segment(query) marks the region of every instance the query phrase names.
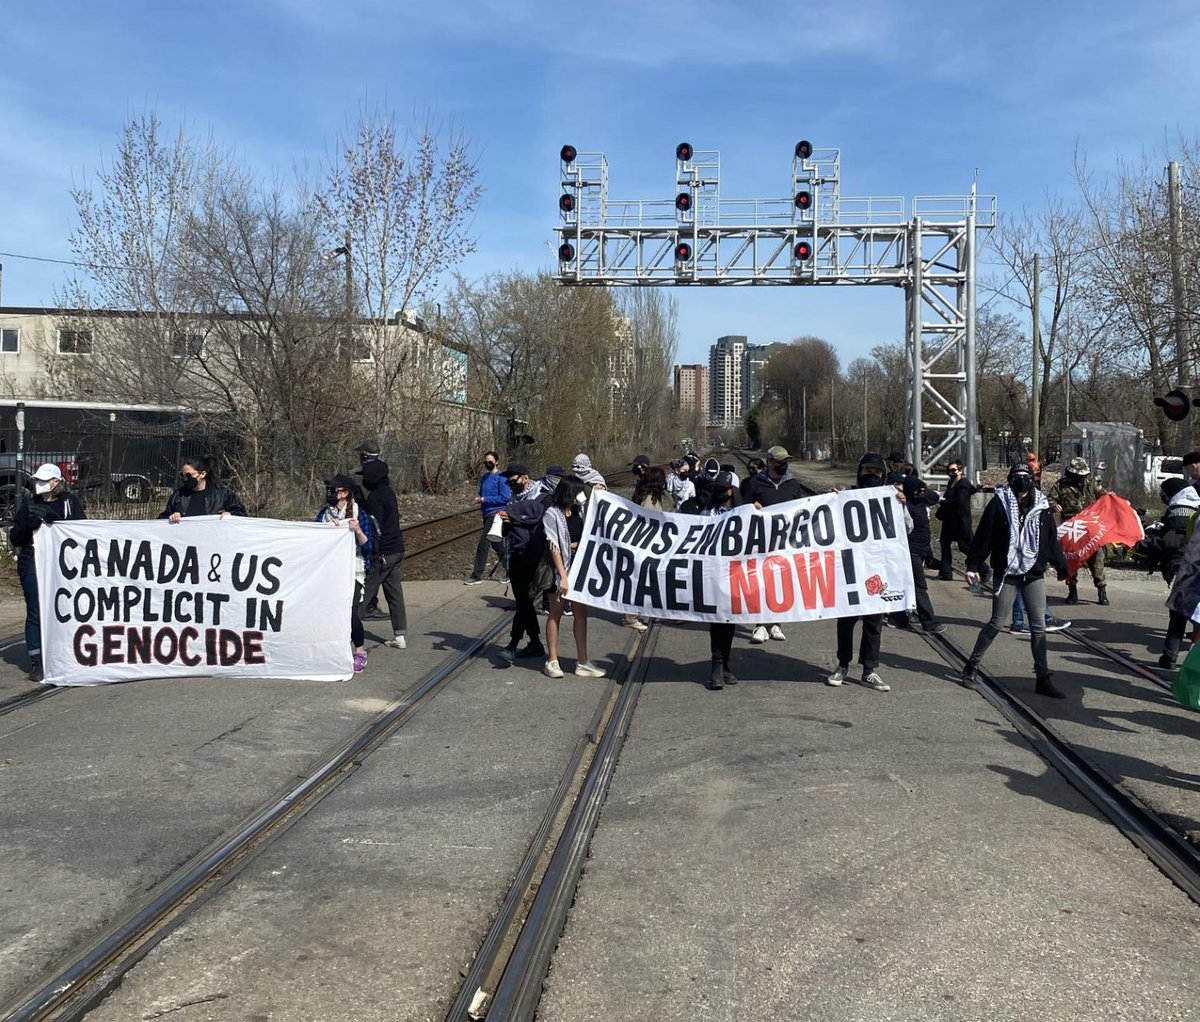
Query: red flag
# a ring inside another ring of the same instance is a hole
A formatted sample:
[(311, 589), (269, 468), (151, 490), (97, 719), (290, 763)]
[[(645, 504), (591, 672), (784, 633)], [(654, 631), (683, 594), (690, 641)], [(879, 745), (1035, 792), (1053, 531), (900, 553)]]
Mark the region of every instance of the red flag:
[(1078, 514), (1061, 524), (1057, 530), (1060, 545), (1067, 560), (1069, 573), (1073, 576), (1081, 565), (1106, 544), (1118, 543), (1131, 546), (1144, 537), (1144, 531), (1139, 517), (1129, 502), (1114, 494), (1104, 494)]

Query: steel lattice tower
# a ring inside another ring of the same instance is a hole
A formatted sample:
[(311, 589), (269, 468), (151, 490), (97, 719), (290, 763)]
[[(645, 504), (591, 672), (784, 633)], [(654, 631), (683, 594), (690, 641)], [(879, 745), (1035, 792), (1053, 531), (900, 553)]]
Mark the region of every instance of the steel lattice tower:
[(806, 140), (796, 144), (791, 169), (791, 195), (773, 199), (721, 199), (719, 152), (694, 150), (687, 142), (676, 147), (675, 198), (620, 200), (608, 197), (608, 163), (603, 153), (580, 153), (565, 145), (560, 154), (559, 283), (571, 286), (888, 285), (905, 289), (908, 414), (907, 454), (923, 478), (932, 478), (931, 466), (951, 456), (963, 458), (970, 478), (977, 478), (980, 452), (977, 435), (975, 348), (977, 230), (996, 226), (996, 197), (970, 195), (917, 197), (908, 205), (903, 197), (844, 197), (840, 191), (840, 150), (814, 148)]

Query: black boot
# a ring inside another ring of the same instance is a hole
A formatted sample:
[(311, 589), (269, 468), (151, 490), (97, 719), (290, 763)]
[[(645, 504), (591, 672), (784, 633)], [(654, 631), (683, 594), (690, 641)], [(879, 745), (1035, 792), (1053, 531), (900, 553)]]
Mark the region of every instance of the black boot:
[(1097, 601), (1099, 605), (1104, 606), (1110, 605), (1110, 601), (1107, 594), (1107, 587), (1102, 585), (1098, 587), (1097, 593), (1098, 591)]
[(978, 668), (979, 662), (972, 657), (967, 660), (961, 672), (959, 681), (962, 686), (966, 688), (973, 689), (977, 688), (978, 678)]
[(1065, 602), (1069, 605), (1075, 605), (1079, 603), (1077, 583), (1068, 583), (1068, 594)]
[(737, 684), (738, 680), (729, 667), (728, 660), (724, 660), (722, 664), (722, 676), (725, 685), (732, 686)]
[(38, 683), (42, 683), (44, 679), (43, 666), (42, 658), (40, 654), (34, 654), (30, 656), (31, 667), (27, 677), (31, 682)]
[(1036, 694), (1046, 697), (1060, 699), (1065, 698), (1065, 694), (1052, 684), (1051, 678), (1048, 674), (1043, 676), (1039, 676), (1036, 680), (1035, 690)]
[(711, 671), (710, 678), (706, 686), (711, 690), (719, 690), (724, 688), (724, 669), (722, 661), (719, 657), (713, 657), (711, 664)]

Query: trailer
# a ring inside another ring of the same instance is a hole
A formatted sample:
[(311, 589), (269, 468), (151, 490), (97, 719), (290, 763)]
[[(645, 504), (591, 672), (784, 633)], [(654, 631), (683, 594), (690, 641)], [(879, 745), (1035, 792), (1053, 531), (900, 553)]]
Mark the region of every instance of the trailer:
[(1083, 457), (1089, 464), (1093, 477), (1107, 489), (1128, 498), (1139, 498), (1144, 492), (1145, 463), (1143, 457), (1143, 431), (1131, 423), (1113, 422), (1072, 422), (1061, 434), (1061, 463), (1064, 469), (1073, 457)]

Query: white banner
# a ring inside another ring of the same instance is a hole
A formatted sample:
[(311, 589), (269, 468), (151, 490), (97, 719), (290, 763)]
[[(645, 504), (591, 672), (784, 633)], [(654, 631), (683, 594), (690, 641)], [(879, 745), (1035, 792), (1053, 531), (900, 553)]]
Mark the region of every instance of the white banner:
[(143, 678), (216, 675), (342, 680), (353, 676), (349, 628), (354, 585), (354, 540), (350, 531), (321, 525), (251, 518), (204, 516), (179, 521), (68, 521), (45, 526), (34, 533), (45, 682), (57, 685), (84, 686)]
[(880, 487), (816, 496), (756, 510), (747, 505), (713, 517), (654, 512), (604, 490), (593, 491), (584, 525), (584, 532), (570, 569), (569, 598), (597, 608), (664, 619), (758, 624), (886, 613), (915, 607), (915, 590), (902, 506), (893, 487)]

